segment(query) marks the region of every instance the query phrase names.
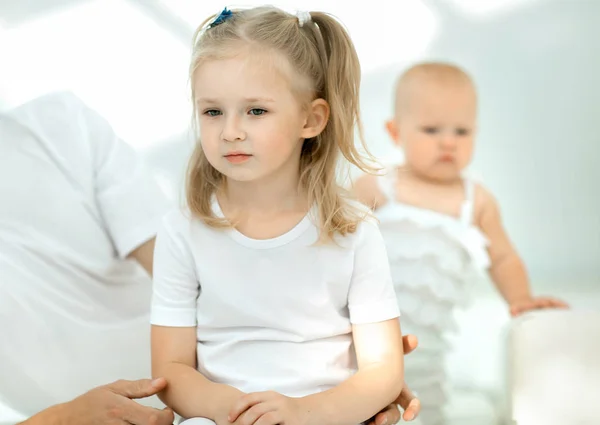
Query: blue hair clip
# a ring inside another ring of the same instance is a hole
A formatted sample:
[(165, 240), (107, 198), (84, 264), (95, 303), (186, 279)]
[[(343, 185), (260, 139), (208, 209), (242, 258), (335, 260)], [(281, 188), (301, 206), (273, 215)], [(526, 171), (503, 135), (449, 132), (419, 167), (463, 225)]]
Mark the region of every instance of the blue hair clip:
[(233, 12), (226, 7), (221, 11), (221, 12), (208, 26), (208, 28), (212, 28), (220, 24), (221, 24), (233, 16)]

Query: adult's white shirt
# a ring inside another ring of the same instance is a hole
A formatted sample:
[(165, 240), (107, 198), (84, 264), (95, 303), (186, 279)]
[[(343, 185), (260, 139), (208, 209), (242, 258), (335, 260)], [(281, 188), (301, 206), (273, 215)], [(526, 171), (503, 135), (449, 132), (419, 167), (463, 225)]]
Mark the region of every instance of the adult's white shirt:
[(135, 248), (154, 237), (167, 205), (164, 195), (133, 149), (121, 140), (106, 121), (71, 93), (56, 93), (41, 97), (0, 116), (0, 400), (18, 411), (31, 414), (57, 403), (69, 400), (96, 386), (121, 378), (135, 379), (149, 376), (149, 315), (151, 296), (151, 279), (136, 262), (125, 259)]

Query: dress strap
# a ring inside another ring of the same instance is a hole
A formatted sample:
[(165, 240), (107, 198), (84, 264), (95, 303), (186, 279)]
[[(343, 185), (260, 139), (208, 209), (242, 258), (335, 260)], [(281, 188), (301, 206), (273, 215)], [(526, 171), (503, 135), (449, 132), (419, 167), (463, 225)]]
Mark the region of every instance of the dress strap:
[(475, 186), (473, 181), (469, 179), (465, 179), (463, 182), (465, 191), (465, 199), (462, 204), (461, 210), (461, 214), (460, 221), (465, 225), (471, 225), (473, 221), (474, 215), (474, 198)]

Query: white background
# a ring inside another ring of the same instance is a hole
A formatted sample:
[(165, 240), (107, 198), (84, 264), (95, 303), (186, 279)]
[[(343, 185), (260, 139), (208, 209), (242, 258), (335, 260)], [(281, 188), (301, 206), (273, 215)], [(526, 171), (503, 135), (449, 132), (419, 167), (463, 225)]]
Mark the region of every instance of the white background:
[[(329, 11), (344, 21), (355, 41), (364, 68), (363, 108), (368, 140), (373, 152), (384, 157), (394, 153), (382, 127), (390, 113), (392, 83), (398, 71), (413, 61), (423, 59), (452, 60), (470, 70), (480, 92), (480, 134), (472, 171), (488, 185), (500, 200), (508, 229), (530, 269), (534, 284), (540, 287), (558, 281), (576, 285), (600, 280), (600, 198), (597, 184), (600, 179), (600, 139), (597, 122), (600, 94), (600, 0), (420, 0), (352, 2), (317, 0), (271, 2), (292, 10), (296, 7)], [(150, 157), (167, 184), (179, 173), (189, 144), (184, 141), (190, 116), (187, 82), (188, 53), (193, 26), (222, 7), (225, 3), (191, 0), (18, 0), (0, 0), (0, 108), (7, 108), (48, 91), (69, 88), (106, 116), (127, 141), (149, 154), (158, 149), (161, 154)]]

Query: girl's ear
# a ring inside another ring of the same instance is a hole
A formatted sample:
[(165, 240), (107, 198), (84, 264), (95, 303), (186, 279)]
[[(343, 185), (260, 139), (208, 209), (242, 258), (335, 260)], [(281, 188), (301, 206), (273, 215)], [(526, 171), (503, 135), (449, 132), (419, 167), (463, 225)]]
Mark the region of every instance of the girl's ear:
[(301, 137), (305, 139), (313, 138), (319, 135), (323, 131), (327, 124), (330, 113), (330, 108), (328, 102), (323, 99), (316, 99), (311, 102), (308, 111), (308, 116), (305, 124), (302, 130)]

